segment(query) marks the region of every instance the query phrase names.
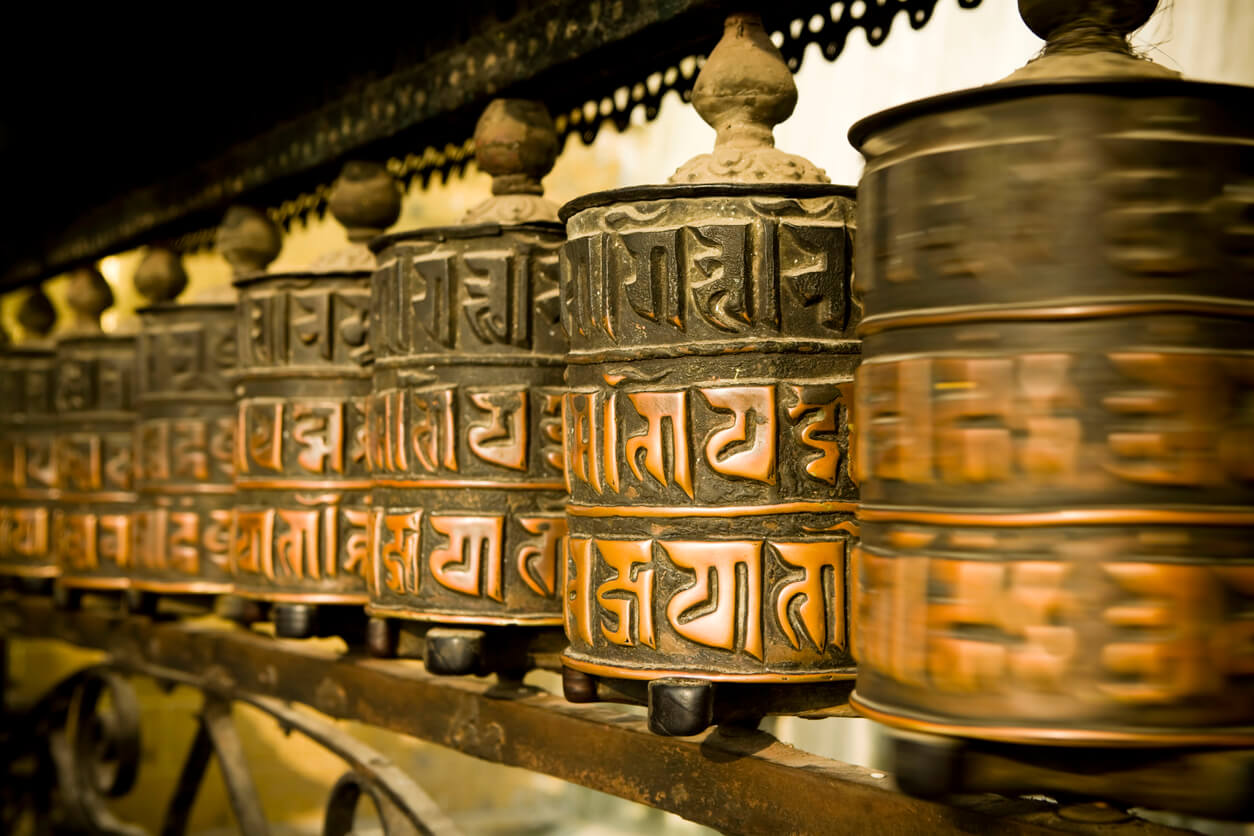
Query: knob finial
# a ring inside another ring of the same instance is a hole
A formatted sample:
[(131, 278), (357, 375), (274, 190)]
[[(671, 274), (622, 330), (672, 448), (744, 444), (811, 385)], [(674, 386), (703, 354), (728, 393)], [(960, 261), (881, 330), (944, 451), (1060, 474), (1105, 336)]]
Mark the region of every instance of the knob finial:
[(349, 240), (355, 244), (365, 244), (396, 222), (401, 209), (401, 192), (395, 177), (379, 162), (351, 161), (346, 163), (341, 173), (332, 186), (328, 206), (335, 219), (346, 228)]
[(556, 205), (542, 197), (544, 190), (541, 180), (553, 169), (558, 153), (558, 134), (545, 105), (537, 101), (518, 99), (494, 99), (486, 108), (478, 121), (474, 135), (476, 160), (480, 169), (492, 176), (492, 197), (470, 210), (463, 219), (464, 223), (497, 221), (509, 223), (558, 220)]
[(23, 337), (28, 340), (43, 340), (50, 334), (56, 322), (56, 312), (54, 306), (41, 285), (33, 286), (21, 303), (16, 314), (17, 321), (23, 332)]
[(1019, 0), (1019, 14), (1032, 32), (1047, 42), (1041, 54), (1005, 80), (1020, 81), (1083, 77), (1179, 77), (1179, 73), (1136, 55), (1128, 40), (1130, 35), (1150, 20), (1158, 5), (1158, 0)]
[(187, 287), (188, 277), (179, 254), (168, 248), (161, 246), (153, 246), (148, 249), (135, 271), (133, 282), (136, 290), (152, 305), (171, 302)]
[(230, 265), (235, 277), (263, 271), (279, 254), (281, 247), (281, 235), (278, 227), (267, 214), (252, 207), (237, 205), (228, 209), (215, 235), (215, 246)]
[(114, 296), (108, 283), (98, 269), (92, 264), (76, 268), (71, 272), (67, 294), (67, 301), (73, 315), (71, 329), (78, 332), (102, 332), (100, 318), (104, 311), (114, 304)]

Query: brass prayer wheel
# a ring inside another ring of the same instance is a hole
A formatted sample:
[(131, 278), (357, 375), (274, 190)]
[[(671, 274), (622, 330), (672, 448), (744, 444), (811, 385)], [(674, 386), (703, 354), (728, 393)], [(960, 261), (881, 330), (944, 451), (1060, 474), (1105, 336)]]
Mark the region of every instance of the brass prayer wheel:
[(560, 431), (561, 387), (567, 341), (562, 330), (558, 294), (558, 249), (566, 237), (555, 206), (543, 197), (541, 180), (555, 164), (558, 137), (545, 106), (537, 102), (497, 99), (486, 108), (474, 132), (478, 166), (493, 176), (492, 197), (470, 210), (461, 225), (394, 233), (372, 242), (379, 262), (373, 281), (371, 333), (376, 357), (367, 436), (373, 479), (372, 565), (370, 594), (371, 650), (383, 656), (398, 652), (401, 626), (422, 633), (427, 670), (448, 674), (525, 671), (538, 628), (546, 628), (553, 655), (561, 649), (561, 602), (557, 586), (559, 545), (566, 529)]
[(792, 76), (755, 15), (732, 15), (693, 88), (693, 105), (718, 134), (714, 152), (686, 163), (666, 185), (627, 188), (580, 197), (562, 208), (569, 239), (562, 253), (563, 316), (571, 341), (563, 419), (569, 501), (564, 604), (569, 649), (563, 654), (566, 698), (647, 700), (654, 732), (692, 735), (712, 723), (844, 704), (852, 682), (846, 580), (856, 490), (848, 471), (847, 443), (850, 399), (859, 346), (853, 335), (859, 315), (850, 298), (854, 190), (832, 184), (812, 163), (773, 148), (772, 127), (791, 115), (797, 96)]
[(52, 523), (56, 497), (54, 406), (55, 377), (53, 345), (47, 338), (55, 322), (55, 313), (48, 297), (36, 286), (25, 296), (17, 315), (25, 337), (5, 347), (0, 355), (0, 404), (4, 410), (0, 437), (0, 575), (24, 579), (27, 586), (44, 587), (58, 572), (52, 551)]
[(59, 571), (56, 593), (62, 606), (75, 606), (83, 591), (122, 592), (128, 587), (133, 564), (131, 525), (136, 497), (133, 481), (132, 452), (135, 417), (135, 334), (102, 331), (99, 317), (114, 301), (108, 283), (94, 267), (82, 267), (72, 273), (67, 298), (74, 314), (70, 331), (58, 340), (55, 351), (56, 474), (59, 499), (53, 522), (53, 546)]
[[(855, 124), (850, 137), (868, 161), (859, 189), (858, 286), (863, 305), (864, 362), (859, 372), (855, 453), (862, 498), (857, 576), (857, 709), (904, 733), (899, 781), (908, 791), (1062, 791), (1212, 813), (1247, 807), (1245, 772), (1204, 786), (1138, 776), (1133, 767), (1165, 759), (1160, 748), (1254, 747), (1254, 621), (1254, 346), (1250, 215), (1254, 200), (1254, 88), (1190, 82), (1131, 53), (1125, 36), (1150, 18), (1155, 2), (1020, 2), (1025, 21), (1048, 42), (1043, 56), (1001, 83), (896, 107)], [(1000, 771), (974, 755), (991, 750), (1021, 760), (1020, 769)], [(1062, 772), (1021, 766), (1035, 757), (1067, 764)], [(1091, 750), (1141, 749), (1099, 763)], [(1044, 752), (1030, 747), (1088, 747), (1089, 753)], [(967, 759), (945, 739), (974, 741)]]
[[(235, 406), (233, 382), (237, 356), (235, 293), (229, 288), (215, 295), (183, 302), (176, 300), (188, 282), (178, 255), (156, 247), (147, 253), (135, 275), (136, 287), (151, 303), (138, 311), (141, 323), (137, 355), (138, 418), (136, 427), (135, 474), (138, 502), (134, 519), (134, 567), (128, 601), (133, 610), (152, 611), (158, 597), (215, 596), (233, 591), (229, 562), (231, 518), (234, 504), (234, 458)], [(277, 238), (269, 256), (277, 255)], [(219, 234), (219, 250), (225, 246)]]
[(309, 269), (294, 272), (252, 273), (236, 279), (238, 340), (235, 506), (230, 560), (236, 595), (272, 603), (277, 634), (294, 638), (359, 631), (367, 598), (369, 477), (365, 447), (365, 408), (370, 386), (371, 350), (368, 337), (369, 284), (374, 260), (364, 243), (391, 225), (399, 214), (400, 194), (396, 181), (377, 163), (349, 162), (334, 185), (329, 203), (332, 215), (348, 230), (349, 247), (319, 257)]

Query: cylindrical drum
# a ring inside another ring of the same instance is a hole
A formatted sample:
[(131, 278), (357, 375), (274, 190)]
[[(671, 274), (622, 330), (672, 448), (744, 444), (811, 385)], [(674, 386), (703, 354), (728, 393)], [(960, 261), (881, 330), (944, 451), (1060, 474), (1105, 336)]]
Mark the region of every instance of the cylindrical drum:
[(463, 225), (388, 235), (373, 243), (379, 262), (373, 285), (372, 331), (376, 353), (368, 445), (374, 481), (370, 615), (481, 631), (426, 634), (425, 659), (435, 673), (482, 672), (491, 667), (526, 667), (526, 658), (509, 661), (483, 630), (513, 627), (553, 627), (560, 651), (561, 603), (557, 587), (559, 545), (566, 529), (560, 431), (561, 388), (566, 346), (558, 297), (558, 250), (565, 237), (554, 206), (542, 197), (540, 180), (556, 160), (557, 137), (548, 113), (539, 102), (497, 99), (486, 109), (476, 129), (476, 155), (480, 168), (494, 175), (494, 196), (472, 210)]
[[(135, 558), (132, 587), (143, 591), (168, 595), (217, 595), (232, 590), (228, 561), (231, 515), (234, 500), (233, 463), (235, 408), (231, 376), (236, 362), (235, 302), (178, 303), (158, 296), (152, 305), (140, 310), (141, 328), (138, 345), (137, 384), (138, 416), (135, 447), (135, 475), (138, 497), (134, 525)], [(168, 259), (172, 254), (154, 249), (149, 260)]]
[[(585, 196), (562, 207), (570, 239), (562, 252), (563, 313), (571, 344), (562, 422), (569, 493), (564, 605), (569, 648), (563, 656), (570, 699), (591, 688), (578, 675), (635, 681), (678, 678), (672, 715), (655, 682), (648, 696), (655, 731), (690, 734), (719, 716), (707, 683), (771, 685), (852, 679), (846, 574), (856, 492), (848, 471), (847, 440), (857, 341), (851, 337), (859, 315), (850, 298), (853, 189), (832, 185), (809, 163), (763, 144), (728, 148), (722, 127), (717, 150), (682, 167), (669, 185), (629, 188)], [(713, 125), (731, 94), (721, 87), (721, 75), (743, 67), (764, 108), (796, 87), (755, 17), (734, 16), (693, 91), (698, 110)], [(791, 706), (834, 702), (829, 691), (794, 689)], [(790, 105), (767, 116), (750, 112), (743, 127), (765, 129), (791, 112)], [(765, 714), (773, 706), (746, 695), (739, 707)]]
[[(56, 435), (54, 422), (55, 364), (52, 344), (43, 340), (34, 341), (7, 347), (0, 359), (0, 402), (4, 408), (2, 436), (0, 440), (0, 471), (3, 475), (3, 505), (0, 509), (0, 574), (33, 579), (55, 578), (58, 571), (52, 552), (52, 521), (57, 494), (54, 452)], [(51, 307), (44, 296), (47, 326), (52, 326)], [(27, 298), (23, 312), (32, 306)]]
[(859, 189), (859, 286), (863, 307), (864, 362), (859, 373), (855, 454), (862, 496), (857, 583), (857, 708), (898, 729), (1004, 742), (1101, 746), (1254, 745), (1254, 621), (1254, 349), (1250, 213), (1254, 203), (1254, 89), (1150, 77), (1055, 80), (1036, 70), (1011, 82), (898, 107), (857, 124), (850, 135), (868, 161)]
[[(365, 443), (365, 406), (370, 387), (371, 350), (368, 339), (369, 286), (373, 258), (362, 243), (323, 257), (306, 271), (281, 273), (256, 273), (238, 278), (235, 479), (236, 494), (230, 561), (236, 595), (286, 605), (276, 611), (276, 628), (283, 636), (302, 637), (333, 629), (328, 621), (315, 622), (316, 608), (323, 605), (349, 605), (359, 608), (367, 602), (369, 483)], [(353, 242), (379, 234), (395, 217), (400, 203), (394, 182), (379, 167), (351, 163), (337, 184), (330, 208), (342, 223), (350, 212), (340, 201), (382, 177), (385, 202), (390, 200), (390, 218), (380, 223), (348, 224)]]
[(53, 524), (54, 551), (60, 569), (59, 584), (74, 597), (82, 590), (120, 591), (127, 589), (133, 562), (131, 526), (135, 500), (132, 467), (132, 449), (135, 419), (135, 335), (130, 333), (102, 333), (96, 319), (113, 300), (106, 282), (93, 268), (83, 268), (72, 280), (69, 299), (81, 321), (72, 332), (58, 341), (56, 348), (56, 467), (59, 501)]

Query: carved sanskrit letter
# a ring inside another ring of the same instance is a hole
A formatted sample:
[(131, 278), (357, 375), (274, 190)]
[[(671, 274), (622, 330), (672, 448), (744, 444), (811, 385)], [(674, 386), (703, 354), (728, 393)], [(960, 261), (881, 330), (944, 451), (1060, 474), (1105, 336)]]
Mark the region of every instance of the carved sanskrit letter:
[[(345, 560), (341, 569), (348, 574), (356, 574), (364, 578), (368, 575), (370, 556), (370, 510), (356, 508), (344, 508), (343, 515), (348, 527), (348, 535), (345, 539)], [(337, 543), (330, 539), (335, 536), (328, 529), (326, 546), (329, 552), (338, 550)], [(336, 508), (325, 509), (326, 523), (335, 518)], [(333, 567), (337, 563), (328, 556), (328, 565)]]
[[(682, 636), (705, 646), (734, 650), (739, 626), (744, 652), (762, 660), (762, 543), (758, 541), (662, 541), (662, 545), (675, 566), (694, 572), (694, 583), (673, 596), (667, 607), (667, 618), (672, 627)], [(738, 611), (739, 566), (744, 566), (744, 613)], [(691, 610), (709, 610), (694, 615)]]
[(413, 418), (412, 435), (412, 447), (419, 464), (430, 473), (436, 473), (441, 467), (454, 472), (458, 472), (455, 403), (455, 387), (441, 389), (418, 390), (412, 393)]
[(126, 514), (104, 514), (99, 517), (100, 544), (99, 553), (101, 558), (112, 562), (118, 569), (126, 569), (132, 567), (132, 538), (130, 532), (130, 516)]
[(620, 239), (632, 257), (635, 265), (635, 279), (625, 287), (626, 299), (638, 315), (651, 321), (670, 324), (683, 331), (685, 325), (684, 293), (680, 283), (679, 261), (680, 228), (644, 230), (620, 233)]
[(419, 556), (422, 510), (410, 512), (395, 514), (386, 514), (381, 511), (375, 511), (376, 518), (374, 532), (381, 542), (371, 551), (378, 557), (379, 565), (373, 575), (376, 592), (380, 592), (380, 582), (395, 594), (418, 593), (420, 588)]
[(332, 473), (342, 473), (344, 466), (344, 441), (343, 437), (344, 403), (328, 401), (312, 403), (295, 403), (292, 407), (293, 426), (291, 439), (302, 447), (297, 457), (298, 463), (309, 472), (321, 474), (327, 472), (328, 462)]
[(927, 686), (927, 619), (920, 614), (927, 613), (927, 557), (884, 557), (855, 545), (853, 562), (857, 568), (856, 616), (852, 621), (855, 628), (855, 654), (859, 663), (899, 682), (922, 686)]
[(413, 309), (415, 318), (434, 341), (446, 347), (452, 347), (455, 342), (455, 303), (456, 285), (450, 278), (451, 256), (444, 255), (416, 259), (413, 263), (420, 281), (421, 291), (413, 300)]
[(222, 416), (213, 420), (211, 427), (212, 432), (208, 446), (210, 457), (219, 473), (229, 479), (234, 475), (235, 444), (235, 429), (234, 422), (230, 417)]
[(333, 338), (332, 307), (329, 293), (320, 292), (291, 294), (293, 313), (290, 324), (292, 339), (290, 343), (292, 360), (311, 359), (330, 360), (333, 355)]
[(667, 485), (664, 424), (669, 423), (671, 440), (671, 458), (675, 483), (692, 499), (693, 493), (689, 456), (689, 440), (687, 420), (687, 392), (645, 392), (629, 393), (628, 397), (638, 412), (648, 422), (645, 433), (628, 438), (625, 445), (625, 456), (634, 475), (643, 483), (644, 477), (638, 462), (638, 453), (644, 451), (644, 467), (663, 487)]
[(761, 322), (761, 312), (752, 310), (754, 302), (750, 294), (750, 279), (746, 246), (749, 224), (719, 224), (688, 228), (693, 240), (687, 260), (696, 266), (704, 277), (693, 279), (691, 292), (696, 309), (704, 319), (716, 328), (733, 333), (743, 331), (756, 319)]
[(853, 458), (858, 481), (864, 483), (872, 479), (886, 479), (925, 484), (933, 480), (933, 456), (931, 374), (930, 362), (926, 357), (888, 362), (863, 363), (859, 371), (859, 378), (855, 385), (860, 430), (856, 435), (857, 454)]
[(828, 386), (787, 385), (794, 402), (787, 409), (788, 417), (801, 427), (800, 438), (802, 445), (819, 452), (817, 456), (809, 453), (804, 468), (807, 474), (816, 479), (833, 485), (837, 483), (840, 453), (837, 437), (838, 425), (838, 411), (841, 401), (848, 406), (853, 385), (849, 382), (833, 384), (839, 396), (832, 398), (820, 396), (820, 391)]
[(501, 577), (503, 557), (502, 550), (504, 516), (472, 516), (468, 515), (446, 516), (430, 515), (431, 529), (448, 537), (448, 547), (432, 550), (429, 560), (432, 575), (437, 582), (449, 589), (476, 597), (485, 595), (499, 602), (503, 600)]
[(241, 401), (239, 407), (239, 422), (236, 435), (237, 443), (237, 467), (239, 474), (249, 473), (254, 467), (282, 473), (282, 448), (283, 406), (282, 402), (251, 402)]
[(539, 424), (541, 434), (542, 454), (544, 460), (551, 468), (559, 473), (564, 472), (562, 417), (562, 394), (556, 390), (542, 390), (543, 408)]
[(541, 597), (552, 597), (555, 591), (559, 545), (568, 532), (565, 517), (519, 517), (518, 522), (527, 532), (537, 537), (517, 550), (516, 563), (520, 575), (529, 588)]
[[(596, 548), (607, 565), (616, 573), (614, 577), (601, 583), (596, 592), (596, 600), (616, 621), (612, 630), (602, 618), (601, 630), (607, 640), (617, 645), (633, 646), (638, 642), (651, 648), (657, 648), (653, 620), (653, 568), (644, 569), (636, 567), (652, 564), (652, 541), (596, 540)], [(633, 638), (633, 607), (635, 612), (635, 629)]]
[[(173, 529), (169, 531), (170, 568), (195, 577), (200, 572), (199, 555), (200, 517), (195, 511), (189, 512), (171, 512), (168, 519)], [(164, 530), (160, 533), (164, 536), (166, 532)]]
[(597, 493), (602, 492), (598, 473), (596, 411), (597, 395), (593, 392), (569, 392), (564, 397), (563, 420), (565, 446), (564, 457), (568, 466), (566, 471), (567, 489), (571, 489), (572, 478), (576, 477), (592, 488)]
[(138, 431), (139, 440), (136, 459), (136, 472), (140, 478), (156, 482), (168, 480), (170, 475), (170, 463), (168, 452), (169, 423), (165, 420), (158, 419), (141, 424)]
[(596, 326), (611, 337), (615, 337), (615, 318), (617, 303), (615, 282), (608, 281), (606, 237), (602, 232), (589, 235), (571, 239), (564, 245), (561, 266), (563, 274), (562, 285), (566, 290), (563, 306), (563, 323), (568, 334), (589, 337)]
[(471, 452), (484, 461), (510, 469), (526, 471), (527, 467), (527, 434), (528, 428), (527, 389), (522, 389), (493, 392), (468, 393), (472, 403), (482, 411), (489, 413), (485, 423), (470, 422), (468, 430), (468, 442)]
[(780, 274), (786, 278), (803, 305), (807, 307), (819, 305), (819, 323), (835, 330), (843, 330), (848, 320), (849, 274), (845, 266), (846, 229), (842, 226), (812, 225), (799, 225), (783, 222), (780, 226)]
[[(787, 566), (803, 569), (802, 577), (785, 585), (778, 592), (776, 613), (780, 626), (794, 648), (800, 650), (802, 645), (799, 633), (803, 633), (816, 650), (823, 651), (829, 644), (842, 649), (845, 645), (845, 592), (844, 587), (845, 545), (843, 541), (803, 543), (771, 543)], [(800, 629), (794, 629), (793, 612)], [(800, 601), (794, 610), (793, 603)]]
[(594, 557), (593, 542), (589, 537), (568, 537), (566, 541), (566, 566), (564, 586), (568, 604), (563, 607), (566, 635), (572, 642), (581, 641), (587, 645), (593, 645), (593, 606), (592, 577)]
[(939, 394), (932, 404), (936, 426), (936, 459), (944, 481), (962, 483), (1004, 481), (1010, 477), (1014, 460), (1010, 425), (1015, 421), (1015, 403), (1014, 361), (1009, 358), (981, 358), (940, 358), (934, 361), (935, 387)]
[(204, 422), (194, 419), (185, 419), (172, 422), (172, 468), (175, 475), (199, 481), (207, 480), (209, 476), (206, 448), (207, 442), (207, 427)]
[(224, 509), (210, 510), (208, 516), (209, 523), (204, 527), (202, 538), (203, 553), (207, 562), (220, 569), (227, 570), (229, 566), (230, 534), (232, 513)]
[(1008, 662), (1006, 643), (964, 636), (964, 628), (985, 628), (997, 631), (1001, 628), (1006, 565), (987, 561), (931, 559), (929, 584), (942, 590), (927, 604), (926, 619), (928, 627), (928, 668), (933, 686), (942, 691), (962, 693), (995, 692), (1001, 689)]
[(278, 559), (271, 567), (276, 572), (267, 576), (274, 581), (280, 573), (298, 579), (308, 577), (315, 580), (321, 577), (319, 561), (319, 510), (307, 510), (277, 509), (278, 517), (288, 528), (275, 539), (275, 555)]
[(738, 476), (775, 485), (776, 437), (775, 391), (773, 386), (744, 386), (704, 389), (700, 390), (713, 409), (732, 412), (732, 422), (709, 435), (705, 449), (706, 460), (712, 469), (725, 475)]
[(530, 345), (530, 323), (531, 307), (528, 303), (528, 279), (525, 258), (516, 264), (513, 252), (507, 250), (494, 252), (481, 251), (463, 256), (467, 267), (475, 274), (466, 278), (464, 284), (468, 298), (464, 306), (467, 320), (478, 339), (485, 344), (502, 344), (525, 348)]
[(232, 520), (232, 535), (231, 568), (232, 574), (250, 573), (263, 575), (268, 578), (274, 578), (273, 554), (272, 550), (275, 512), (272, 508), (262, 511), (235, 511)]

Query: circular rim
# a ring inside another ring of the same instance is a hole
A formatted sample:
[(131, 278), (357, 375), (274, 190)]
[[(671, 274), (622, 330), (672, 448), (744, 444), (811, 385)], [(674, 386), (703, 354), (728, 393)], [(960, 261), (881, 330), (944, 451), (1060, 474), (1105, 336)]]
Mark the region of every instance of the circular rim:
[(1254, 87), (1223, 83), (1164, 78), (1092, 79), (1067, 77), (1056, 79), (998, 82), (983, 86), (931, 96), (879, 111), (855, 122), (848, 131), (848, 140), (860, 152), (869, 136), (881, 132), (893, 125), (938, 112), (958, 110), (967, 107), (1036, 96), (1076, 94), (1133, 97), (1168, 96), (1254, 98)]
[(232, 286), (236, 288), (243, 288), (273, 280), (292, 280), (315, 281), (330, 279), (337, 279), (358, 280), (371, 277), (374, 269), (364, 269), (325, 271), (299, 270), (269, 273), (271, 272), (252, 273), (233, 279)]
[(396, 244), (414, 240), (433, 240), (438, 243), (453, 239), (485, 238), (498, 237), (506, 232), (519, 231), (565, 236), (565, 223), (540, 220), (512, 224), (499, 222), (423, 227), (411, 230), (386, 233), (376, 237), (368, 243), (369, 250), (376, 254)]
[(158, 315), (170, 312), (202, 312), (206, 311), (223, 312), (234, 311), (237, 305), (235, 301), (224, 301), (219, 302), (201, 301), (191, 301), (184, 303), (176, 301), (148, 305), (136, 309), (135, 313), (141, 315)]
[(589, 661), (572, 654), (569, 648), (560, 654), (561, 662), (565, 666), (581, 672), (613, 679), (644, 681), (667, 678), (684, 678), (727, 683), (785, 684), (853, 680), (857, 674), (854, 667), (796, 672), (725, 673), (721, 672), (688, 670), (677, 668), (656, 667), (640, 668)]
[(836, 184), (792, 183), (703, 183), (699, 184), (666, 184), (629, 186), (589, 193), (569, 201), (559, 209), (559, 218), (565, 223), (575, 215), (588, 209), (614, 204), (651, 200), (715, 197), (783, 197), (806, 198), (835, 196), (856, 199), (856, 187)]

